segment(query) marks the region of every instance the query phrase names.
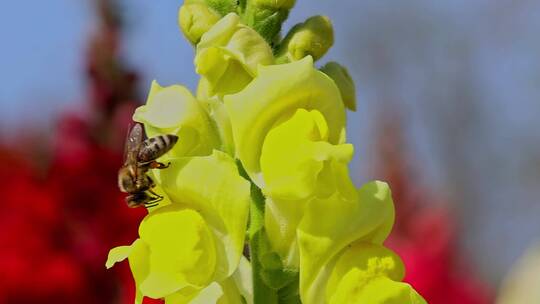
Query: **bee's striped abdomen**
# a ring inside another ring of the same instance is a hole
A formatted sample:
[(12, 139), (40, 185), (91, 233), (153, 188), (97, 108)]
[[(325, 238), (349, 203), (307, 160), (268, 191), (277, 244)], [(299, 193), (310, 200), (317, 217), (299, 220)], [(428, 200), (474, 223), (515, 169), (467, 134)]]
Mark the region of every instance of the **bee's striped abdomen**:
[(178, 136), (167, 134), (165, 135), (159, 135), (145, 140), (139, 152), (138, 157), (140, 162), (146, 162), (154, 160), (158, 158), (167, 152), (175, 145), (178, 140)]

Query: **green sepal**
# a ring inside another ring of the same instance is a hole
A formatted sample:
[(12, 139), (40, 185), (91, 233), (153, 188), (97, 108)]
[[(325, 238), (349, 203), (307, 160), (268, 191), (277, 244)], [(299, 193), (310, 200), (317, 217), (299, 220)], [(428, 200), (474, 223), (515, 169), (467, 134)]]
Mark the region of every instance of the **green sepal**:
[(299, 277), (296, 277), (292, 282), (278, 291), (278, 303), (281, 304), (302, 304), (300, 297), (299, 290)]
[(224, 16), (231, 12), (236, 12), (237, 8), (237, 1), (235, 0), (204, 0), (205, 3), (210, 7), (219, 13), (223, 16)]
[(288, 17), (290, 8), (275, 8), (264, 6), (258, 6), (250, 1), (248, 1), (246, 5), (245, 9), (242, 13), (242, 19), (244, 23), (258, 32), (271, 45), (275, 38), (280, 33), (282, 25)]
[(254, 245), (258, 247), (257, 250), (258, 253), (257, 258), (261, 266), (261, 270), (260, 274), (265, 284), (274, 290), (279, 290), (294, 282), (298, 282), (298, 278), (299, 274), (297, 270), (289, 269), (284, 269), (281, 258), (276, 252), (272, 251), (271, 246), (266, 235), (264, 228), (263, 227), (254, 237)]
[[(261, 304), (277, 304), (277, 293), (265, 283), (262, 277), (262, 266), (259, 259), (259, 236), (263, 230), (264, 224), (264, 197), (259, 188), (252, 183), (251, 186), (251, 195), (250, 218), (248, 231), (249, 241), (249, 251), (252, 268), (253, 298), (254, 303)], [(242, 164), (238, 165), (241, 175), (247, 175), (243, 169)]]

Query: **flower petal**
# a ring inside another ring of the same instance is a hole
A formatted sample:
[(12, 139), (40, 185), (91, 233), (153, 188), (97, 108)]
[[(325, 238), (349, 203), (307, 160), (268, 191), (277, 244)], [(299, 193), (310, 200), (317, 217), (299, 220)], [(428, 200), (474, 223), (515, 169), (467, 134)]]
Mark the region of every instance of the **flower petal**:
[(338, 288), (335, 295), (328, 303), (333, 304), (349, 303), (350, 304), (428, 304), (409, 284), (393, 281), (386, 277), (380, 277), (371, 281), (362, 288), (358, 288), (358, 280), (361, 280), (362, 275), (360, 271), (355, 269), (346, 274)]
[(252, 274), (252, 270), (250, 262), (246, 258), (242, 256), (239, 264), (237, 269), (233, 275), (232, 278), (237, 287), (239, 292), (242, 296), (246, 303), (247, 304), (253, 304), (253, 291)]
[(210, 283), (214, 275), (216, 264), (216, 252), (213, 237), (204, 220), (198, 212), (174, 204), (163, 207), (148, 215), (141, 224), (139, 230), (140, 237), (148, 246), (150, 250), (149, 261), (149, 273), (140, 286), (143, 294), (153, 298), (161, 298), (171, 294), (187, 286), (204, 287)]
[(308, 200), (291, 201), (279, 199), (267, 198), (265, 205), (265, 230), (272, 248), (281, 258), (284, 267), (296, 270), (299, 266), (299, 255), (297, 243), (297, 237), (296, 230), (304, 214), (305, 206)]
[(171, 160), (171, 167), (161, 173), (162, 180), (164, 189), (174, 203), (197, 210), (203, 217), (215, 236), (218, 261), (218, 266), (215, 276), (216, 281), (223, 280), (234, 272), (242, 255), (247, 224), (250, 198), (250, 183), (240, 176), (234, 160), (229, 155), (215, 150), (211, 156), (203, 157), (184, 158)]
[(195, 59), (195, 64), (197, 68), (196, 72), (201, 75), (208, 84), (207, 91), (204, 95), (210, 96), (217, 95), (222, 96), (226, 94), (236, 93), (241, 90), (252, 80), (253, 76), (246, 68), (241, 61), (234, 57), (227, 49), (214, 47), (210, 47), (200, 51)]
[[(386, 277), (394, 281), (402, 281), (405, 271), (403, 263), (399, 257), (392, 251), (380, 245), (363, 242), (357, 242), (346, 249), (344, 253), (340, 255), (332, 271), (326, 287), (326, 296), (328, 301), (331, 302), (333, 297), (340, 297), (333, 295), (346, 283), (348, 274), (353, 272), (355, 290), (361, 289), (371, 281), (380, 277)], [(334, 303), (344, 303), (338, 301)]]
[(144, 123), (147, 136), (151, 137), (162, 134), (173, 134), (179, 136), (179, 140), (168, 154), (170, 157), (177, 156), (209, 155), (214, 148), (219, 146), (219, 138), (212, 126), (209, 117), (201, 105), (185, 87), (177, 85), (166, 87), (162, 87), (154, 81), (151, 88), (148, 99), (147, 104), (136, 109), (133, 120)]
[(307, 303), (320, 303), (322, 289), (320, 285), (326, 280), (332, 260), (347, 246), (356, 241), (364, 241), (381, 244), (390, 232), (394, 219), (394, 210), (389, 187), (386, 183), (375, 181), (362, 186), (358, 191), (358, 199), (352, 200), (347, 200), (337, 194), (325, 199), (315, 199), (307, 205), (305, 214), (298, 228), (298, 240), (300, 255), (300, 288), (303, 300)]
[(328, 127), (328, 142), (335, 144), (339, 143), (345, 126), (345, 114), (339, 91), (333, 81), (321, 72), (313, 68), (313, 61), (310, 56), (293, 63), (265, 67), (261, 66), (257, 77), (243, 90), (237, 94), (224, 96), (224, 102), (230, 115), (237, 156), (241, 161), (246, 171), (254, 182), (260, 187), (265, 188), (260, 172), (260, 165), (259, 161), (264, 140), (267, 134), (273, 127), (289, 118), (300, 108), (311, 110), (318, 110), (326, 120)]
[(131, 246), (120, 246), (114, 248), (109, 251), (108, 257), (105, 265), (107, 269), (110, 269), (115, 264), (124, 260), (128, 257), (131, 251)]
[(147, 245), (140, 239), (138, 239), (131, 245), (132, 249), (129, 258), (129, 263), (132, 274), (134, 278), (136, 290), (136, 295), (135, 304), (142, 304), (143, 300), (143, 295), (140, 286), (145, 279), (148, 275), (150, 266), (149, 265), (149, 249)]
[(221, 145), (220, 150), (230, 155), (234, 155), (234, 144), (232, 132), (230, 119), (225, 107), (223, 103), (220, 99), (216, 98), (212, 98), (210, 99), (206, 99), (202, 101), (206, 108), (208, 114), (215, 124), (221, 140)]
[(347, 164), (353, 156), (353, 146), (349, 144), (333, 145), (326, 141), (328, 127), (324, 118), (318, 110), (308, 111), (300, 108), (290, 119), (270, 131), (266, 137), (263, 145), (260, 162), (261, 169), (265, 184), (263, 191), (266, 195), (276, 199), (295, 200), (305, 199), (313, 195), (317, 189), (319, 176), (326, 162), (335, 161)]
[(227, 94), (235, 93), (243, 89), (253, 78), (256, 74), (258, 64), (267, 65), (273, 63), (273, 56), (271, 48), (261, 36), (253, 29), (240, 23), (240, 17), (234, 13), (230, 13), (217, 22), (207, 33), (203, 35), (198, 45), (195, 60), (196, 72), (202, 76), (201, 80), (206, 84), (199, 87), (199, 94), (202, 94), (201, 88), (206, 88), (204, 95), (209, 96), (217, 95), (220, 96)]
[(214, 304), (218, 303), (223, 295), (223, 291), (220, 285), (215, 282), (213, 282), (205, 288), (199, 291), (190, 290), (187, 292), (178, 292), (165, 297), (165, 304)]
[(149, 253), (148, 248), (143, 240), (137, 239), (129, 246), (121, 246), (111, 249), (106, 264), (106, 268), (111, 268), (116, 263), (128, 258), (131, 271), (134, 278), (136, 291), (135, 304), (142, 304), (144, 297), (139, 287), (142, 282), (147, 276), (149, 272), (149, 266), (148, 259)]

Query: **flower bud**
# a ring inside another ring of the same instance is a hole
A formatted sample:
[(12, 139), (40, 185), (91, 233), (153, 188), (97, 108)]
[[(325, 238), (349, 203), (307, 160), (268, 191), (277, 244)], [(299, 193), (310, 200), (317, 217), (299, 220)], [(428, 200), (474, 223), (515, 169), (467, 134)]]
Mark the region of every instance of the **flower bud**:
[(296, 0), (256, 0), (252, 2), (254, 2), (254, 6), (261, 7), (276, 9), (291, 9), (295, 4)]
[(334, 80), (340, 91), (342, 99), (344, 104), (348, 109), (352, 111), (356, 111), (356, 92), (354, 82), (351, 77), (346, 68), (339, 64), (335, 62), (330, 62), (323, 66), (320, 70)]
[(257, 32), (241, 23), (240, 17), (234, 13), (230, 13), (217, 22), (201, 39), (197, 46), (195, 60), (196, 72), (202, 76), (198, 91), (198, 95), (202, 97), (221, 96), (241, 91), (256, 75), (257, 65), (268, 65), (274, 62), (271, 48)]
[(330, 19), (324, 16), (315, 16), (309, 18), (303, 23), (298, 24), (293, 27), (286, 36), (279, 52), (278, 53), (278, 57), (286, 57), (288, 60), (293, 61), (299, 60), (308, 55), (312, 56), (314, 60), (317, 60), (325, 54), (333, 44), (334, 40), (333, 33), (333, 28)]
[(205, 33), (220, 19), (220, 15), (203, 3), (186, 3), (179, 10), (178, 22), (181, 30), (187, 39), (193, 44), (198, 43), (204, 33)]
[(186, 1), (193, 2), (203, 2), (207, 4), (208, 6), (216, 11), (222, 16), (224, 16), (232, 12), (236, 12), (238, 3), (237, 0), (188, 0)]
[(245, 8), (241, 3), (239, 9), (244, 23), (256, 31), (268, 42), (273, 42), (280, 33), (282, 25), (288, 17), (290, 9), (294, 6), (296, 0), (258, 0), (248, 1), (244, 0)]

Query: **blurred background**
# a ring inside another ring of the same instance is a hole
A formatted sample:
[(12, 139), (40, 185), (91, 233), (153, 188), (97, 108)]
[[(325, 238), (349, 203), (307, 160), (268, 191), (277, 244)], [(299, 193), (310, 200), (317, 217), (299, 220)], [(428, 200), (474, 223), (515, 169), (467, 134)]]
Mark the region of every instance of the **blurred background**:
[[(357, 185), (374, 178), (390, 181), (397, 210), (396, 227), (387, 245), (399, 252), (407, 265), (407, 279), (432, 303), (494, 303), (515, 263), (540, 237), (540, 78), (540, 2), (529, 0), (392, 1), (388, 0), (299, 0), (284, 29), (317, 14), (327, 14), (334, 23), (335, 45), (320, 62), (335, 60), (348, 67), (357, 86), (358, 110), (348, 115), (349, 141), (356, 145), (351, 171)], [(144, 101), (152, 79), (156, 79), (163, 85), (181, 83), (194, 90), (197, 80), (193, 66), (193, 49), (177, 28), (177, 12), (182, 0), (143, 1), (139, 0), (51, 0), (5, 2), (0, 13), (0, 82), (0, 175), (4, 209), (0, 216), (0, 270), (0, 303), (53, 303), (132, 303), (133, 286), (127, 264), (106, 272), (103, 265), (109, 248), (133, 241), (144, 211), (127, 209), (116, 186), (116, 171), (120, 167), (123, 142), (133, 109)]]

